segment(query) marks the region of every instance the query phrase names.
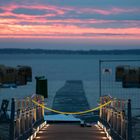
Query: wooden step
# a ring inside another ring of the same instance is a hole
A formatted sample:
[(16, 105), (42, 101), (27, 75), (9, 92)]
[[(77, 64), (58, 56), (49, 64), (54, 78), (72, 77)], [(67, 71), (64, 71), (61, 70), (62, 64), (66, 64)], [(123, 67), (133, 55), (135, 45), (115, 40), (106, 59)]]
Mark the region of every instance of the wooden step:
[(101, 129), (100, 129), (94, 125), (91, 127), (82, 127), (79, 125), (63, 124), (52, 124), (47, 127), (45, 127), (40, 131), (39, 132), (37, 135), (37, 137), (33, 140), (39, 140), (37, 139), (44, 140), (108, 140), (108, 138), (106, 136), (105, 132)]

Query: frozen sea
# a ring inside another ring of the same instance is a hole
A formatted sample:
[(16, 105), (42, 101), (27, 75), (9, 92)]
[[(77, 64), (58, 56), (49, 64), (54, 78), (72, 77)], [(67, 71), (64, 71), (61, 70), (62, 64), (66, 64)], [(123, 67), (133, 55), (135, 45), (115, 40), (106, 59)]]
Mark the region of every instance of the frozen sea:
[[(104, 60), (101, 64), (101, 76), (102, 74), (101, 83), (102, 95), (108, 94), (114, 97), (128, 99), (132, 99), (132, 108), (140, 108), (140, 88), (131, 88), (123, 89), (120, 82), (115, 82), (115, 67), (119, 65), (123, 65), (140, 66), (140, 61), (133, 62), (129, 61), (121, 62), (120, 60), (140, 60), (140, 55), (54, 55), (38, 54), (40, 55), (34, 54), (2, 54), (0, 57), (0, 64), (11, 66), (24, 65), (28, 65), (32, 67), (33, 75), (33, 81), (25, 86), (20, 86), (14, 89), (0, 89), (0, 103), (2, 99), (21, 98), (31, 95), (35, 93), (35, 81), (34, 76), (45, 76), (48, 80), (48, 91), (49, 95), (48, 100), (48, 106), (52, 106), (53, 99), (57, 90), (63, 86), (66, 80), (82, 80), (84, 84), (84, 88), (86, 93), (86, 96), (91, 108), (97, 106), (99, 98), (99, 60)], [(105, 69), (108, 68), (111, 70), (110, 74), (104, 74), (102, 69)], [(117, 62), (109, 62), (105, 60), (118, 60)]]

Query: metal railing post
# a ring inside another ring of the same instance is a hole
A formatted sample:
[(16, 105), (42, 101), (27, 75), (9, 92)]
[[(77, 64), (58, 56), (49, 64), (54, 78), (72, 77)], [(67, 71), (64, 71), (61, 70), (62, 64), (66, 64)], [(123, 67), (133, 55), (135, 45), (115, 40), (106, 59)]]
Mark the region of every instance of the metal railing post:
[(101, 73), (102, 75), (101, 66), (102, 60), (99, 60), (99, 97), (101, 97), (101, 91), (102, 93), (101, 88), (102, 85), (101, 84)]
[(129, 99), (128, 102), (128, 122), (127, 135), (127, 140), (132, 140), (132, 120), (131, 107), (131, 99)]
[(15, 101), (13, 97), (12, 99), (11, 106), (11, 110), (10, 123), (9, 137), (10, 140), (14, 140), (15, 136)]

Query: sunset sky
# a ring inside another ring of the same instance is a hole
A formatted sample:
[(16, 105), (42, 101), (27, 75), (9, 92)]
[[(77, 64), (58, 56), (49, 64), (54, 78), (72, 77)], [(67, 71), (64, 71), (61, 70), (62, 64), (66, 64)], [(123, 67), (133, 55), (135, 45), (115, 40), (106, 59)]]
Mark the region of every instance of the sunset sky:
[(33, 48), (56, 49), (127, 49), (140, 48), (140, 0), (0, 0), (0, 48)]

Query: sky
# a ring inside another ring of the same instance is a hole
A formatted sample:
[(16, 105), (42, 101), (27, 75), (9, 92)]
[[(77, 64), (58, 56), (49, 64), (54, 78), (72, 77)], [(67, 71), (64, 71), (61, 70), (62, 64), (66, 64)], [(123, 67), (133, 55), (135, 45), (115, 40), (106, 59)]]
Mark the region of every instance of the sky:
[(92, 49), (131, 49), (140, 49), (140, 0), (0, 0), (0, 48), (32, 48), (55, 49), (85, 49), (83, 50)]

